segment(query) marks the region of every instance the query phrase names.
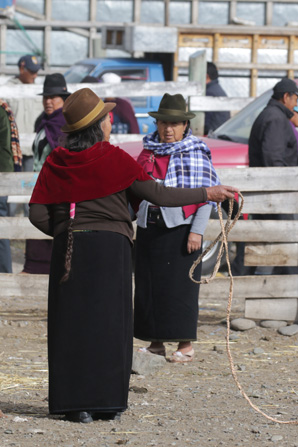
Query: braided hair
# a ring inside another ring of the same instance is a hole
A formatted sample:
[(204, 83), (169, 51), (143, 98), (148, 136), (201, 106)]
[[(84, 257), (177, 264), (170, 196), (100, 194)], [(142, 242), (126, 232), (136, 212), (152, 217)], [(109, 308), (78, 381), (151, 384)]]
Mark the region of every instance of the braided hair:
[[(101, 119), (89, 127), (80, 131), (73, 133), (68, 134), (63, 143), (63, 146), (67, 149), (71, 151), (78, 152), (85, 150), (92, 146), (98, 142), (103, 141), (104, 134), (101, 128), (101, 124), (106, 118), (105, 114)], [(68, 232), (67, 245), (65, 259), (65, 272), (59, 283), (62, 283), (68, 280), (70, 274), (71, 268), (71, 264), (73, 249), (73, 244), (74, 240), (73, 235), (73, 224), (74, 218), (69, 218)]]

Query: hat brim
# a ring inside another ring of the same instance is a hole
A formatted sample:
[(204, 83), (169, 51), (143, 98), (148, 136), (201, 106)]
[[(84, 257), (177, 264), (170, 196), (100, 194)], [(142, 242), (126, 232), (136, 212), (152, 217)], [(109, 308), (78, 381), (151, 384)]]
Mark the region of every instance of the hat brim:
[(61, 91), (61, 89), (53, 89), (50, 91), (43, 91), (43, 92), (36, 95), (40, 96), (63, 96), (67, 97), (71, 95), (71, 93), (67, 91)]
[(106, 103), (105, 103), (104, 107), (99, 114), (95, 117), (87, 124), (81, 127), (74, 130), (67, 124), (62, 127), (61, 131), (65, 133), (73, 133), (81, 131), (89, 127), (98, 121), (104, 116), (112, 110), (116, 105), (116, 103), (108, 102)]
[(167, 122), (181, 122), (186, 121), (192, 119), (196, 116), (194, 113), (190, 112), (186, 112), (179, 114), (172, 114), (168, 113), (164, 114), (159, 112), (149, 112), (148, 114), (155, 119)]
[(273, 90), (274, 93), (280, 93), (287, 94), (285, 93), (291, 94), (289, 93), (294, 94), (297, 96), (298, 96), (298, 90), (294, 90), (287, 89), (283, 90)]
[(37, 73), (41, 68), (40, 66), (38, 67), (34, 67), (34, 69), (28, 67), (24, 67), (27, 69), (31, 72), (33, 73)]

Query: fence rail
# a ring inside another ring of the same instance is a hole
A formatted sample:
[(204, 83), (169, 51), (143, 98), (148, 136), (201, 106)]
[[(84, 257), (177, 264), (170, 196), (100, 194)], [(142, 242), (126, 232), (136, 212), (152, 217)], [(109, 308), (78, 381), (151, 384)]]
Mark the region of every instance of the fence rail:
[[(201, 96), (204, 90), (199, 82), (194, 81), (182, 82), (164, 81), (166, 82), (141, 82), (129, 81), (118, 84), (93, 84), (95, 83), (87, 84), (68, 84), (68, 91), (73, 92), (84, 87), (91, 88), (100, 98), (111, 97), (130, 97), (153, 96), (161, 96), (166, 92), (173, 94), (179, 93), (190, 99), (190, 110), (202, 111), (225, 110), (238, 111), (256, 98), (252, 97), (221, 97)], [(16, 85), (10, 86), (5, 84), (0, 86), (0, 98), (4, 98), (8, 100), (18, 98), (18, 100), (33, 99), (36, 101), (37, 95), (42, 92), (42, 85), (30, 84)]]
[[(285, 167), (283, 168), (255, 168), (221, 169), (217, 170), (223, 184), (228, 184), (236, 186), (240, 189), (244, 197), (244, 213), (252, 213), (269, 214), (279, 213), (298, 214), (298, 167)], [(257, 265), (268, 266), (273, 265), (298, 266), (298, 220), (240, 220), (229, 234), (229, 241), (246, 242), (245, 257), (245, 264), (250, 265)], [(290, 320), (294, 321), (297, 317), (298, 307), (298, 275), (285, 275), (279, 276), (269, 275), (259, 276), (235, 277), (234, 296), (245, 301), (245, 316), (253, 318), (273, 318)], [(34, 293), (43, 296), (47, 294), (47, 275), (36, 275), (0, 274), (0, 298), (26, 295)], [(0, 173), (0, 195), (21, 196), (28, 199), (31, 193), (37, 178), (37, 173)], [(0, 217), (0, 230), (1, 238), (16, 239), (45, 239), (45, 235), (31, 225), (28, 219), (24, 217)], [(202, 286), (200, 296), (205, 299), (227, 296), (228, 290), (228, 278), (217, 278), (211, 284)], [(220, 231), (219, 221), (210, 219), (204, 238), (212, 241)]]
[[(118, 84), (68, 84), (68, 91), (74, 92), (83, 87), (87, 87), (91, 89), (101, 98), (110, 97), (129, 97), (154, 96), (161, 96), (166, 92), (173, 94), (181, 93), (188, 100), (189, 109), (198, 112), (214, 111), (214, 110), (238, 112), (255, 99), (252, 97), (218, 97), (202, 96), (203, 89), (200, 83), (192, 81), (186, 82), (133, 82), (129, 81)], [(10, 85), (0, 85), (0, 98), (4, 99), (15, 106), (16, 102), (25, 102), (30, 105), (30, 116), (25, 117), (28, 129), (32, 128), (32, 133), (20, 133), (20, 139), (23, 144), (31, 146), (33, 140), (35, 135), (33, 132), (34, 122), (37, 117), (42, 111), (42, 102), (37, 95), (41, 93), (42, 89), (42, 85), (28, 84), (8, 86)], [(111, 142), (115, 143), (142, 139), (142, 135), (112, 135)]]

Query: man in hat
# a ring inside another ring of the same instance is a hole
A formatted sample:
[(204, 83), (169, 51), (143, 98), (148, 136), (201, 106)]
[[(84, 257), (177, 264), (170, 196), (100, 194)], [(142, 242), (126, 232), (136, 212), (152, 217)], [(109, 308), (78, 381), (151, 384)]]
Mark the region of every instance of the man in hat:
[(33, 84), (41, 67), (35, 55), (25, 55), (20, 58), (18, 62), (19, 75), (11, 79), (7, 83), (7, 85), (12, 84)]
[[(294, 116), (293, 109), (297, 106), (298, 90), (297, 84), (292, 80), (288, 78), (284, 78), (273, 87), (273, 94), (266, 107), (258, 116), (254, 122), (251, 131), (249, 139), (249, 167), (297, 166), (298, 162), (297, 141), (289, 120)], [(244, 243), (240, 243), (237, 248), (237, 255), (232, 265), (232, 273), (235, 275), (254, 274), (256, 267), (244, 267)], [(290, 214), (285, 215), (281, 214), (252, 215), (253, 219), (286, 220), (291, 220), (295, 217)], [(284, 274), (297, 273), (297, 269), (293, 267), (274, 267), (273, 274)]]
[[(33, 170), (33, 160), (32, 145), (33, 139), (29, 139), (29, 135), (33, 133), (34, 125), (35, 120), (41, 111), (41, 105), (33, 98), (19, 98), (15, 97), (8, 100), (9, 105), (12, 110), (15, 117), (20, 135), (20, 144), (23, 156), (23, 162), (22, 167), (23, 171), (29, 172)], [(33, 84), (41, 67), (35, 55), (24, 55), (18, 60), (19, 75), (9, 79), (6, 84), (8, 86), (16, 86), (24, 84)], [(16, 206), (15, 205), (10, 206), (10, 214), (14, 215)], [(26, 215), (28, 215), (28, 206), (26, 205), (24, 210)]]
[(276, 84), (273, 89), (273, 94), (266, 107), (259, 115), (253, 124), (249, 139), (249, 166), (254, 167), (283, 166), (297, 166), (298, 162), (297, 141), (290, 124), (290, 120), (293, 115), (293, 110), (296, 105), (297, 107), (298, 89), (297, 84), (292, 80), (288, 78), (284, 78)]

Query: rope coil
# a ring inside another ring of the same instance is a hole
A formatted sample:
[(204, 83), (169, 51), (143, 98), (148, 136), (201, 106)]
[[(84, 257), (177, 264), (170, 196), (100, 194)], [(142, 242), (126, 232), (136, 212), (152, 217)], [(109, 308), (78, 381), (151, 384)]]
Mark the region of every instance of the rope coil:
[[(239, 382), (231, 352), (229, 339), (230, 335), (230, 320), (234, 283), (229, 259), (227, 238), (229, 233), (237, 222), (243, 209), (244, 199), (240, 191), (238, 194), (241, 199), (241, 203), (237, 213), (232, 222), (231, 221), (233, 206), (233, 199), (229, 199), (229, 210), (226, 224), (224, 225), (221, 207), (219, 202), (217, 205), (221, 229), (220, 233), (216, 238), (204, 251), (193, 264), (189, 272), (189, 276), (192, 281), (198, 284), (207, 284), (214, 279), (219, 269), (224, 248), (228, 269), (228, 273), (230, 280), (229, 295), (227, 307), (227, 322), (226, 345), (227, 354), (232, 375), (239, 390), (242, 395), (254, 410), (269, 420), (279, 424), (298, 425), (298, 420), (282, 421), (268, 415), (252, 402)], [(196, 267), (201, 262), (203, 258), (221, 238), (221, 244), (216, 261), (214, 269), (211, 276), (200, 281), (194, 280), (193, 275)]]

